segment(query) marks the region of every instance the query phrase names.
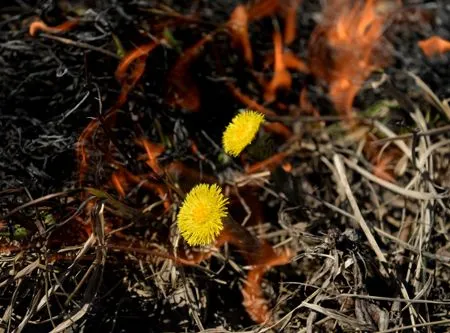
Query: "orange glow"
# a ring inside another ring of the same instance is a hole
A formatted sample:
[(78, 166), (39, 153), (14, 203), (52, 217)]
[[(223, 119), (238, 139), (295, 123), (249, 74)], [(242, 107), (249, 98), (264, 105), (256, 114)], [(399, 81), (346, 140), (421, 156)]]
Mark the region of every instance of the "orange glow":
[(307, 74), (309, 73), (309, 69), (307, 64), (303, 61), (297, 58), (293, 53), (289, 51), (285, 51), (283, 55), (283, 61), (286, 68), (291, 69)]
[(212, 34), (208, 34), (194, 45), (187, 49), (179, 59), (171, 70), (168, 76), (169, 88), (169, 99), (167, 103), (178, 106), (193, 112), (199, 111), (200, 107), (200, 92), (198, 87), (189, 72), (190, 65), (200, 54), (203, 49), (204, 45), (212, 40)]
[(282, 167), (284, 171), (288, 173), (292, 172), (292, 170), (293, 168), (291, 163), (287, 162), (285, 163), (283, 163)]
[(263, 276), (266, 270), (265, 266), (257, 266), (248, 272), (247, 278), (245, 282), (245, 285), (242, 291), (243, 299), (243, 304), (252, 320), (258, 323), (269, 323), (271, 314), (269, 309), (268, 302), (265, 298), (263, 292), (261, 288), (261, 284)]
[(154, 193), (162, 200), (164, 200), (163, 206), (167, 210), (170, 208), (171, 202), (170, 198), (168, 197), (169, 191), (166, 185), (157, 183), (149, 180), (147, 176), (139, 176), (135, 175), (128, 171), (124, 169), (122, 170), (125, 177), (130, 183), (133, 183)]
[(373, 144), (378, 138), (373, 135), (373, 134), (368, 133), (365, 138), (367, 142), (366, 143), (363, 148), (365, 154), (367, 158), (373, 165), (372, 169), (372, 173), (378, 177), (383, 179), (387, 181), (394, 182), (395, 178), (393, 174), (393, 163), (398, 160), (401, 154), (397, 148), (393, 147), (389, 147), (380, 154), (379, 147)]
[(157, 159), (160, 154), (165, 150), (164, 146), (160, 144), (155, 144), (151, 142), (145, 138), (141, 138), (137, 143), (142, 144), (146, 152), (148, 158), (147, 163), (152, 170), (157, 174), (161, 176), (164, 172), (160, 166), (158, 161)]
[(261, 19), (261, 18), (275, 14), (275, 13), (278, 9), (279, 5), (279, 0), (256, 0), (252, 2), (252, 5), (248, 6), (248, 16), (250, 21), (257, 20)]
[(310, 114), (318, 117), (320, 116), (319, 112), (312, 104), (309, 100), (308, 96), (308, 92), (306, 88), (302, 88), (300, 95), (299, 104), (301, 111), (305, 112), (306, 114)]
[(349, 1), (339, 0), (331, 0), (324, 11), (324, 21), (314, 30), (309, 43), (309, 63), (311, 72), (318, 78), (327, 83), (329, 88), (329, 95), (338, 112), (348, 117), (351, 115), (353, 101), (356, 95), (373, 70), (386, 65), (386, 61), (376, 51), (379, 46), (383, 31), (383, 25), (388, 13), (382, 15), (377, 13), (377, 0), (358, 1), (351, 9)]
[(171, 177), (179, 182), (182, 188), (187, 187), (192, 187), (196, 184), (200, 182), (207, 183), (211, 184), (216, 183), (217, 179), (214, 177), (203, 172), (199, 172), (198, 169), (192, 168), (185, 166), (182, 162), (178, 161), (174, 161), (167, 166), (165, 170)]
[[(293, 70), (307, 74), (310, 72), (308, 66), (304, 61), (300, 59), (294, 54), (289, 50), (285, 50), (283, 54), (283, 62), (286, 69), (290, 69)], [(274, 55), (273, 53), (268, 53), (264, 62), (264, 67), (265, 69), (272, 65), (274, 61)]]
[(232, 38), (232, 42), (233, 46), (240, 49), (247, 63), (250, 65), (253, 63), (253, 56), (249, 37), (248, 28), (248, 18), (247, 9), (242, 5), (238, 5), (231, 14), (230, 19), (228, 23), (228, 27)]
[[(244, 306), (250, 317), (259, 323), (271, 320), (271, 312), (261, 288), (261, 282), (266, 271), (275, 266), (288, 263), (291, 255), (287, 252), (277, 254), (271, 245), (252, 236), (245, 228), (235, 222), (229, 224), (219, 237), (215, 245), (219, 247), (228, 242), (236, 246), (248, 263), (253, 266), (249, 272), (245, 284), (242, 289)], [(172, 204), (171, 191), (177, 190), (154, 174), (176, 179), (181, 186), (200, 180), (208, 182), (217, 182), (216, 178), (204, 174), (177, 161), (162, 166), (157, 159), (165, 150), (163, 144), (153, 143), (146, 138), (138, 138), (137, 142), (145, 151), (144, 160), (154, 173), (150, 172), (142, 175), (134, 174), (122, 167), (113, 158), (108, 149), (105, 153), (104, 160), (116, 167), (116, 171), (112, 175), (109, 183), (121, 198), (125, 197), (130, 187), (136, 185), (157, 195), (163, 202), (165, 211), (168, 212)], [(200, 54), (205, 44), (212, 40), (212, 33), (186, 50), (170, 71), (168, 78), (170, 93), (169, 102), (191, 111), (198, 111), (200, 107), (200, 92), (189, 72), (190, 66)], [(129, 94), (145, 73), (147, 56), (158, 46), (159, 42), (151, 42), (135, 49), (122, 58), (114, 75), (122, 87), (116, 103), (104, 117), (108, 126), (113, 127), (117, 110), (126, 103)], [(252, 14), (247, 13), (246, 7), (238, 5), (230, 18), (229, 25), (234, 43), (242, 49), (243, 57), (251, 65), (253, 57), (247, 29), (249, 20), (273, 14), (278, 8), (278, 1), (263, 0), (248, 9)], [(281, 33), (274, 34), (274, 76), (266, 91), (274, 99), (278, 88), (290, 89), (291, 77), (286, 67), (304, 71), (306, 66), (293, 55), (284, 52)], [(77, 148), (77, 155), (79, 162), (79, 180), (81, 185), (89, 169), (89, 158), (95, 143), (96, 135), (102, 124), (101, 119), (94, 119), (88, 124), (79, 137)], [(195, 251), (181, 251), (173, 254), (141, 248), (135, 250), (162, 258), (166, 258), (183, 265), (195, 265), (211, 256), (213, 252)], [(227, 86), (236, 98), (248, 107), (267, 115), (276, 115), (272, 111), (259, 104), (250, 97), (245, 95), (234, 84), (228, 83)], [(249, 172), (271, 168), (282, 163), (287, 154), (279, 153), (267, 160), (249, 167)], [(266, 131), (274, 133), (286, 139), (292, 138), (292, 131), (286, 126), (280, 123), (268, 123), (264, 125)], [(92, 224), (79, 219), (87, 236), (92, 232)], [(128, 251), (135, 251), (128, 246), (112, 245), (112, 249)], [(204, 159), (193, 141), (190, 147), (193, 153)], [(86, 207), (86, 213), (89, 217), (95, 202), (91, 200)], [(106, 230), (113, 230), (117, 221), (109, 221)], [(115, 232), (116, 240), (121, 237), (120, 232)], [(37, 31), (35, 26), (33, 34)]]
[(29, 27), (29, 35), (34, 37), (39, 31), (48, 32), (46, 33), (56, 34), (68, 31), (72, 29), (79, 24), (79, 19), (77, 19), (73, 20), (67, 21), (59, 25), (52, 27), (50, 27), (40, 20), (32, 22)]
[(292, 82), (291, 76), (289, 72), (285, 69), (283, 54), (283, 48), (281, 34), (277, 32), (273, 34), (274, 46), (274, 75), (272, 79), (265, 89), (264, 98), (267, 102), (271, 102), (275, 100), (276, 96), (276, 91), (281, 88), (284, 89), (290, 89)]
[(391, 165), (390, 164), (394, 158), (394, 156), (390, 155), (387, 156), (379, 159), (374, 165), (372, 169), (372, 173), (376, 176), (380, 178), (390, 182), (394, 182), (395, 180), (394, 176), (392, 174), (387, 168)]
[[(224, 223), (225, 228), (218, 237), (214, 245), (219, 248), (228, 242), (236, 246), (249, 265), (253, 265), (248, 274), (242, 291), (243, 297), (243, 304), (250, 317), (257, 323), (271, 322), (271, 312), (268, 305), (268, 301), (264, 297), (261, 284), (264, 274), (273, 267), (288, 264), (292, 256), (291, 252), (288, 250), (281, 251), (279, 255), (271, 245), (264, 241), (261, 241), (248, 232), (244, 227), (232, 220), (225, 220)], [(186, 250), (179, 248), (177, 252), (173, 254), (151, 249), (137, 247), (130, 247), (128, 243), (123, 246), (116, 244), (108, 246), (112, 249), (128, 252), (139, 253), (172, 260), (176, 263), (183, 265), (194, 266), (211, 257), (213, 251), (200, 251), (190, 248)]]
[(265, 273), (271, 268), (275, 266), (284, 265), (289, 263), (291, 256), (290, 252), (286, 251), (279, 255), (275, 253), (272, 247), (265, 243), (267, 249), (269, 249), (270, 255), (265, 257), (265, 263), (253, 267), (249, 272), (242, 291), (243, 297), (243, 304), (252, 320), (258, 323), (271, 323), (271, 312), (268, 305), (268, 302), (265, 298), (261, 286), (262, 279)]
[(431, 57), (437, 55), (442, 55), (442, 54), (450, 51), (450, 41), (448, 41), (438, 36), (433, 36), (425, 40), (419, 41), (418, 44), (422, 51), (427, 57)]
[[(154, 50), (155, 47), (159, 45), (159, 44), (155, 42), (151, 42), (151, 43), (138, 47), (123, 57), (115, 72), (115, 76), (118, 81), (122, 85), (120, 94), (117, 102), (114, 108), (119, 109), (126, 101), (129, 93), (134, 87), (140, 79), (145, 72), (146, 62), (149, 53)], [(131, 75), (127, 76), (127, 70), (134, 64), (130, 74)]]
[(288, 4), (286, 8), (285, 20), (284, 35), (284, 41), (286, 45), (288, 45), (294, 41), (296, 36), (297, 14), (296, 16), (297, 9), (300, 4), (300, 0), (288, 0)]
[(271, 313), (261, 288), (261, 283), (264, 273), (272, 267), (282, 265), (289, 263), (291, 256), (290, 250), (286, 250), (279, 254), (277, 254), (271, 245), (254, 237), (243, 227), (234, 221), (224, 221), (225, 228), (220, 236), (216, 247), (228, 242), (239, 248), (240, 252), (249, 264), (253, 266), (249, 272), (242, 292), (243, 296), (243, 304), (251, 318), (257, 323), (261, 323), (270, 321)]
[(244, 94), (233, 84), (229, 82), (225, 84), (227, 85), (227, 86), (231, 92), (235, 97), (237, 99), (249, 108), (256, 111), (260, 112), (265, 115), (272, 116), (277, 115), (272, 111), (266, 108), (258, 103), (248, 96)]
[(277, 122), (269, 123), (270, 122), (266, 122), (262, 124), (266, 132), (268, 132), (273, 133), (282, 137), (286, 140), (290, 139), (293, 135), (292, 131), (288, 127), (281, 123)]
[(88, 169), (88, 156), (87, 147), (89, 140), (92, 136), (97, 130), (100, 124), (100, 122), (96, 119), (94, 119), (86, 126), (81, 134), (78, 139), (76, 147), (76, 151), (79, 163), (79, 182), (80, 186), (82, 185), (85, 175)]
[(142, 76), (145, 70), (146, 62), (146, 57), (142, 57), (137, 59), (134, 67), (129, 77), (125, 78), (121, 83), (122, 84), (121, 91), (114, 109), (118, 109), (124, 105), (128, 97), (129, 92), (133, 89)]
[(193, 154), (197, 156), (202, 160), (206, 160), (205, 156), (201, 153), (200, 152), (195, 142), (191, 140), (190, 139), (191, 143), (190, 147)]
[(272, 170), (282, 163), (284, 159), (289, 155), (285, 152), (281, 152), (276, 154), (265, 160), (256, 163), (247, 167), (246, 168), (246, 173), (249, 174), (265, 170), (269, 170), (270, 171)]
[(120, 196), (120, 198), (124, 198), (126, 195), (123, 185), (122, 185), (124, 181), (119, 173), (114, 173), (111, 177), (111, 181), (114, 187), (119, 194)]
[[(155, 42), (151, 42), (135, 49), (123, 57), (116, 70), (115, 75), (116, 78), (122, 85), (121, 91), (117, 101), (113, 108), (109, 110), (104, 119), (108, 120), (111, 125), (114, 123), (116, 111), (126, 102), (129, 93), (140, 79), (145, 71), (146, 61), (149, 53), (159, 44)], [(78, 139), (76, 151), (79, 163), (79, 182), (81, 186), (88, 168), (88, 156), (87, 147), (91, 138), (95, 134), (101, 123), (99, 119), (93, 119), (83, 131)], [(122, 194), (113, 179), (112, 178), (113, 184), (120, 194)], [(127, 77), (127, 73), (130, 67), (132, 67), (130, 75)]]
[(117, 68), (115, 74), (116, 79), (121, 82), (126, 79), (126, 75), (127, 71), (130, 66), (135, 60), (144, 56), (148, 56), (149, 53), (159, 44), (155, 42), (152, 42), (138, 47), (132, 51), (127, 54), (121, 59), (120, 63)]

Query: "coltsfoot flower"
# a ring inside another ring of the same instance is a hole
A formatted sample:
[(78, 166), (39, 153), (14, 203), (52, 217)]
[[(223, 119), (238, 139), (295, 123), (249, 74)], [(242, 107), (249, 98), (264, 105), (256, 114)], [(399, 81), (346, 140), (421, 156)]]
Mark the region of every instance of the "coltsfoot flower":
[(227, 127), (223, 134), (223, 146), (226, 153), (232, 156), (237, 157), (244, 149), (248, 145), (253, 141), (258, 131), (261, 124), (264, 120), (264, 116), (256, 111), (249, 110), (245, 110), (234, 117), (231, 122)]
[(181, 234), (188, 244), (192, 246), (205, 245), (211, 244), (221, 232), (223, 228), (222, 218), (226, 217), (228, 213), (227, 210), (228, 199), (222, 194), (221, 188), (217, 185), (199, 184), (192, 189), (187, 195), (182, 205), (178, 214), (178, 226)]

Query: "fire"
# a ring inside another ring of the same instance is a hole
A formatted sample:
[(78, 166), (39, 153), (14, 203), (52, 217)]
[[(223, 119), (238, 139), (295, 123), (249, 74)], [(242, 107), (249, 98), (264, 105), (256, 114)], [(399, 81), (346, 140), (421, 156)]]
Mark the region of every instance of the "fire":
[(258, 20), (263, 18), (267, 16), (273, 15), (279, 8), (279, 4), (280, 0), (256, 0), (252, 4), (248, 6), (248, 14), (249, 20)]
[(186, 50), (184, 52), (173, 67), (168, 75), (169, 90), (168, 93), (168, 104), (175, 105), (184, 108), (192, 112), (196, 112), (200, 110), (201, 103), (200, 98), (200, 92), (198, 87), (189, 71), (191, 66), (194, 61), (201, 53), (207, 43), (211, 41), (214, 34), (208, 34), (195, 44)]
[(232, 39), (233, 46), (234, 46), (240, 49), (246, 62), (250, 65), (253, 63), (253, 55), (249, 37), (248, 26), (248, 13), (246, 7), (242, 5), (238, 5), (234, 10), (231, 15), (228, 24), (227, 23)]
[(41, 20), (35, 21), (29, 25), (29, 35), (33, 37), (35, 37), (39, 31), (48, 32), (46, 33), (56, 34), (68, 31), (72, 29), (78, 25), (80, 21), (78, 20), (80, 19), (73, 19), (75, 20), (70, 20), (63, 23), (59, 25), (52, 27), (49, 26), (42, 21)]
[(423, 52), (427, 57), (431, 57), (435, 55), (441, 55), (445, 53), (450, 51), (450, 41), (444, 39), (438, 36), (433, 36), (429, 38), (418, 42), (419, 47), (421, 48)]
[(89, 165), (88, 161), (89, 161), (88, 147), (90, 138), (94, 135), (100, 125), (100, 123), (97, 119), (93, 119), (84, 129), (80, 136), (79, 136), (76, 148), (76, 151), (79, 164), (78, 168), (79, 176), (79, 184), (82, 185), (86, 174), (88, 170)]
[(316, 77), (328, 84), (330, 97), (338, 112), (348, 117), (351, 115), (353, 100), (364, 83), (375, 69), (386, 65), (385, 57), (379, 52), (384, 24), (388, 13), (379, 14), (376, 6), (383, 5), (383, 1), (371, 0), (354, 2), (343, 0), (331, 0), (324, 12), (324, 20), (314, 31), (310, 39), (308, 52), (310, 70)]
[[(149, 54), (151, 52), (159, 45), (157, 42), (152, 42), (139, 47), (138, 47), (123, 57), (115, 73), (116, 80), (122, 85), (120, 95), (114, 109), (120, 108), (126, 102), (128, 94), (134, 87), (141, 78), (145, 71), (146, 65), (146, 61)], [(128, 76), (127, 73), (131, 67), (131, 71)]]
[(274, 45), (274, 75), (272, 79), (269, 84), (265, 88), (264, 99), (268, 102), (274, 101), (276, 97), (276, 93), (279, 88), (289, 90), (291, 86), (292, 82), (291, 75), (286, 69), (283, 54), (284, 54), (283, 47), (282, 38), (280, 33), (276, 33), (273, 35)]
[(124, 187), (124, 183), (125, 181), (120, 173), (113, 173), (113, 175), (111, 177), (111, 181), (114, 187), (119, 194), (120, 196), (120, 198), (124, 198), (126, 195), (126, 190)]
[[(163, 166), (158, 157), (166, 150), (162, 144), (151, 142), (147, 137), (139, 137), (134, 141), (143, 151), (137, 161), (147, 165), (140, 172), (128, 170), (120, 160), (116, 158), (118, 149), (107, 134), (115, 128), (118, 115), (117, 111), (125, 105), (131, 92), (145, 73), (149, 54), (165, 41), (155, 39), (132, 50), (123, 57), (117, 67), (115, 77), (121, 88), (119, 96), (113, 105), (106, 113), (90, 122), (79, 136), (77, 147), (77, 156), (79, 164), (79, 186), (84, 186), (89, 174), (93, 174), (97, 163), (103, 163), (113, 169), (107, 179), (98, 184), (85, 193), (92, 195), (85, 207), (85, 216), (80, 215), (75, 218), (76, 227), (83, 229), (83, 237), (89, 237), (94, 233), (92, 217), (96, 206), (96, 202), (100, 199), (120, 211), (140, 212), (126, 205), (123, 200), (134, 193), (131, 188), (136, 187), (147, 191), (162, 202), (165, 210), (158, 210), (162, 214), (168, 214), (174, 201), (173, 192), (183, 196), (183, 186), (196, 182), (200, 179), (213, 182), (217, 178), (201, 173), (195, 169), (188, 167), (181, 161), (173, 161)], [(251, 318), (260, 323), (270, 320), (271, 313), (261, 288), (262, 275), (272, 267), (289, 263), (291, 255), (287, 252), (278, 254), (271, 245), (253, 236), (239, 224), (230, 222), (215, 244), (217, 248), (228, 242), (238, 247), (248, 264), (252, 265), (242, 291), (245, 307)], [(192, 111), (198, 111), (201, 106), (201, 97), (199, 89), (189, 72), (192, 64), (201, 54), (205, 46), (212, 41), (219, 29), (206, 35), (196, 43), (186, 49), (168, 72), (168, 103)], [(301, 0), (289, 0), (287, 9), (284, 13), (285, 25), (284, 33), (274, 32), (274, 77), (265, 87), (265, 100), (275, 100), (278, 88), (291, 89), (291, 77), (288, 69), (308, 72), (307, 66), (291, 52), (284, 50), (284, 45), (292, 42), (296, 35), (296, 10)], [(278, 1), (268, 0), (260, 0), (250, 6), (238, 5), (224, 26), (228, 29), (234, 46), (239, 48), (248, 65), (252, 65), (253, 56), (248, 29), (248, 23), (278, 13), (283, 8)], [(121, 216), (112, 214), (105, 221), (105, 231), (110, 236), (108, 246), (116, 250), (133, 249), (127, 242), (139, 243), (139, 238), (130, 235), (122, 234), (120, 230), (124, 223)], [(190, 265), (198, 263), (209, 258), (212, 252), (206, 252), (191, 256), (184, 249), (171, 253), (170, 239), (163, 239), (158, 233), (157, 238), (161, 237), (161, 248), (166, 248), (168, 252), (150, 251), (154, 256), (169, 259), (179, 264)], [(276, 115), (273, 111), (258, 103), (253, 98), (242, 93), (239, 88), (230, 82), (226, 86), (236, 98), (253, 109), (267, 115)], [(40, 20), (30, 25), (29, 32), (33, 37), (40, 31), (51, 33), (60, 33), (75, 27), (79, 21), (70, 21), (55, 27), (48, 27)], [(251, 172), (274, 167), (283, 163), (288, 153), (279, 153), (271, 158), (249, 167), (246, 171)], [(292, 136), (291, 129), (280, 123), (264, 124), (266, 130), (287, 139)], [(191, 140), (191, 149), (196, 157), (204, 159), (195, 142)], [(113, 238), (111, 230), (115, 230)]]
[(273, 267), (288, 264), (292, 256), (289, 250), (285, 250), (280, 253), (275, 252), (272, 246), (264, 241), (260, 241), (249, 233), (244, 227), (232, 220), (227, 220), (224, 224), (225, 228), (216, 243), (216, 246), (220, 246), (227, 242), (239, 248), (240, 251), (247, 261), (252, 267), (247, 275), (244, 287), (242, 290), (243, 300), (243, 304), (251, 318), (258, 323), (271, 323), (271, 311), (269, 308), (267, 299), (264, 296), (261, 286), (264, 273)]
[(164, 173), (158, 162), (157, 158), (164, 150), (164, 146), (159, 144), (155, 144), (151, 142), (145, 138), (141, 138), (143, 139), (138, 140), (138, 143), (143, 145), (144, 148), (146, 152), (148, 159), (146, 163), (156, 174), (160, 176)]
[(295, 39), (297, 26), (296, 25), (296, 13), (297, 9), (300, 4), (301, 0), (288, 0), (288, 2), (285, 11), (285, 17), (284, 38), (284, 42), (288, 45), (292, 43)]

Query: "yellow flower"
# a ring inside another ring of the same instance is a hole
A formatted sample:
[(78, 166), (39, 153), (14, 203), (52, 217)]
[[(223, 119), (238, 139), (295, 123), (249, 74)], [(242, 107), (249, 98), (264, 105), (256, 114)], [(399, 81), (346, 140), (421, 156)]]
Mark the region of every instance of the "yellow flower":
[(178, 216), (178, 226), (181, 234), (188, 244), (193, 246), (200, 245), (207, 245), (212, 243), (220, 233), (223, 228), (222, 218), (227, 217), (227, 207), (228, 199), (222, 194), (221, 189), (218, 185), (199, 184), (192, 189), (187, 195), (180, 209)]
[(227, 127), (223, 134), (223, 146), (226, 153), (235, 157), (237, 157), (244, 149), (248, 145), (253, 141), (258, 131), (261, 124), (264, 120), (264, 116), (256, 111), (249, 110), (245, 110), (234, 117), (231, 122)]

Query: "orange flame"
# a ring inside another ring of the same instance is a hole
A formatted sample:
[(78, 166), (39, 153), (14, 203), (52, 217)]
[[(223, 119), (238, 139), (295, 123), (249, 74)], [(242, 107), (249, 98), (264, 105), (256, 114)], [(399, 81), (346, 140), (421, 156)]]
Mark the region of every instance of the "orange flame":
[(148, 165), (156, 174), (161, 176), (164, 173), (158, 162), (157, 158), (164, 150), (164, 146), (160, 144), (155, 144), (151, 142), (145, 138), (141, 138), (143, 139), (138, 140), (138, 143), (142, 144), (146, 152), (148, 158), (147, 163)]
[[(251, 318), (259, 323), (267, 321), (271, 318), (271, 313), (260, 286), (264, 272), (274, 266), (289, 263), (290, 256), (288, 252), (277, 254), (269, 244), (254, 237), (246, 230), (237, 223), (227, 226), (215, 246), (221, 246), (226, 242), (230, 242), (239, 248), (249, 264), (254, 265), (248, 274), (245, 285), (242, 290), (245, 307)], [(175, 103), (192, 111), (198, 110), (200, 106), (200, 98), (198, 89), (187, 74), (190, 65), (206, 42), (211, 40), (212, 35), (208, 35), (186, 51), (172, 69), (169, 78), (176, 95)], [(126, 101), (129, 93), (135, 86), (144, 73), (148, 55), (159, 43), (152, 42), (136, 49), (127, 54), (121, 61), (115, 73), (116, 78), (122, 86), (118, 101), (105, 117), (109, 125), (114, 123), (115, 113)], [(134, 183), (157, 194), (163, 200), (166, 211), (170, 208), (171, 200), (167, 197), (170, 192), (170, 185), (153, 181), (151, 175), (136, 175), (118, 166), (118, 170), (112, 174), (110, 182), (121, 198), (126, 196), (129, 185)], [(158, 161), (158, 156), (165, 150), (162, 145), (152, 143), (147, 138), (142, 138), (137, 141), (146, 151), (146, 162), (157, 175), (176, 173), (189, 179), (197, 177), (206, 178), (193, 169), (189, 169), (180, 162), (174, 162), (163, 168)], [(93, 139), (101, 123), (99, 119), (94, 119), (84, 130), (79, 137), (77, 150), (80, 166), (80, 183), (82, 182), (89, 166), (89, 158), (88, 147), (93, 144)], [(290, 87), (290, 74), (285, 70), (283, 48), (280, 34), (274, 37), (275, 49), (275, 74), (270, 86), (274, 95), (278, 87)], [(197, 263), (207, 258), (212, 254), (200, 252), (189, 255), (182, 253), (176, 256), (151, 251), (154, 255), (174, 260), (175, 262), (186, 265)], [(252, 8), (252, 19), (267, 15), (278, 6), (278, 2), (272, 1), (260, 1), (257, 6)], [(274, 113), (255, 102), (249, 97), (241, 93), (237, 88), (233, 87), (232, 91), (241, 101), (249, 106), (269, 115)], [(267, 130), (283, 136), (288, 139), (292, 134), (286, 126), (278, 123), (264, 125)], [(241, 41), (246, 60), (251, 62), (252, 58), (251, 49), (248, 39), (245, 35)], [(268, 167), (282, 162), (282, 154), (277, 154), (274, 159), (261, 165), (263, 167)], [(230, 21), (243, 14), (243, 6), (236, 8), (236, 16), (232, 17)], [(201, 156), (196, 145), (192, 143), (191, 148)]]
[[(160, 44), (156, 42), (151, 42), (149, 43), (138, 47), (123, 57), (115, 72), (115, 76), (118, 81), (122, 86), (120, 94), (117, 102), (115, 106), (115, 110), (119, 108), (126, 102), (128, 94), (134, 87), (140, 79), (144, 73), (146, 65), (146, 61), (149, 53), (153, 51), (155, 47)], [(129, 76), (127, 76), (127, 71), (134, 63), (134, 65)]]
[(115, 172), (111, 177), (111, 181), (114, 187), (119, 194), (120, 196), (120, 198), (124, 198), (126, 195), (126, 193), (124, 187), (124, 181), (123, 176), (119, 173)]
[(270, 170), (270, 171), (274, 169), (283, 162), (286, 157), (290, 155), (289, 154), (285, 152), (280, 152), (260, 162), (255, 163), (247, 167), (246, 168), (246, 174), (250, 174), (264, 170)]
[(379, 139), (373, 134), (369, 133), (365, 135), (366, 144), (363, 146), (364, 153), (367, 158), (373, 165), (372, 169), (372, 173), (378, 177), (383, 179), (387, 181), (394, 182), (395, 180), (393, 173), (393, 166), (394, 162), (398, 160), (401, 156), (401, 152), (397, 149), (393, 147), (388, 147), (380, 154), (379, 146), (373, 144)]
[(274, 75), (272, 79), (265, 89), (264, 98), (267, 102), (271, 102), (275, 100), (277, 90), (281, 88), (286, 89), (290, 89), (292, 83), (291, 74), (287, 71), (284, 63), (282, 38), (280, 33), (276, 32), (273, 36), (274, 42)]
[(230, 82), (227, 82), (226, 84), (228, 88), (234, 96), (237, 99), (245, 105), (251, 109), (255, 110), (263, 114), (268, 116), (272, 116), (277, 115), (272, 111), (266, 108), (260, 104), (250, 97), (241, 92), (240, 89)]
[[(141, 78), (145, 70), (148, 54), (159, 44), (156, 42), (152, 42), (139, 47), (125, 55), (117, 67), (115, 74), (116, 79), (122, 84), (121, 92), (116, 103), (108, 112), (104, 118), (105, 121), (108, 121), (108, 125), (111, 126), (115, 123), (115, 113), (126, 101), (129, 93)], [(88, 168), (88, 159), (89, 157), (87, 148), (93, 135), (94, 135), (101, 123), (99, 119), (93, 119), (83, 131), (78, 139), (76, 151), (79, 163), (79, 182), (81, 186)], [(131, 73), (127, 77), (127, 72), (130, 67), (132, 67)], [(114, 185), (117, 189), (117, 184), (113, 182)]]
[(193, 112), (199, 111), (200, 107), (200, 92), (189, 71), (190, 66), (194, 60), (198, 57), (203, 49), (204, 45), (212, 40), (213, 34), (208, 34), (195, 44), (186, 50), (185, 50), (183, 54), (178, 60), (170, 72), (168, 81), (170, 85), (169, 96), (169, 104), (173, 104), (181, 107)]
[(339, 0), (331, 0), (324, 12), (325, 21), (314, 30), (309, 43), (309, 60), (311, 72), (318, 78), (326, 82), (329, 87), (329, 95), (339, 113), (350, 117), (354, 98), (374, 69), (385, 65), (385, 61), (376, 51), (382, 36), (382, 30), (387, 14), (377, 14), (377, 7), (378, 0), (357, 1), (353, 8), (349, 7), (349, 1)]
[(291, 256), (290, 250), (286, 250), (279, 254), (267, 242), (259, 240), (253, 236), (243, 227), (239, 224), (233, 221), (225, 221), (224, 225), (225, 229), (220, 236), (218, 245), (228, 242), (238, 247), (241, 253), (246, 259), (249, 264), (253, 266), (249, 272), (242, 292), (243, 296), (243, 304), (251, 318), (258, 323), (270, 323), (271, 317), (271, 312), (268, 306), (268, 302), (265, 298), (261, 288), (261, 284), (264, 273), (273, 267), (289, 263)]
[(88, 154), (87, 147), (89, 143), (89, 140), (92, 136), (97, 130), (100, 124), (100, 123), (97, 119), (93, 119), (84, 129), (78, 139), (76, 147), (76, 151), (79, 163), (79, 182), (80, 186), (81, 186), (85, 177), (86, 173), (88, 169), (88, 160), (89, 156)]
[(296, 28), (297, 30), (296, 23), (297, 23), (296, 19), (296, 15), (297, 9), (300, 4), (301, 0), (288, 0), (288, 4), (286, 10), (285, 16), (284, 37), (284, 41), (286, 45), (288, 45), (293, 42), (296, 36)]
[(268, 305), (268, 302), (265, 297), (261, 288), (261, 284), (264, 273), (274, 266), (276, 266), (288, 264), (291, 256), (289, 250), (279, 255), (275, 253), (270, 245), (266, 244), (271, 253), (269, 257), (266, 257), (266, 261), (264, 264), (253, 267), (249, 272), (242, 292), (243, 296), (243, 304), (252, 320), (258, 323), (271, 323), (271, 312)]
[(429, 38), (418, 42), (419, 47), (421, 48), (423, 52), (427, 57), (431, 57), (435, 55), (442, 55), (442, 54), (450, 51), (450, 41), (444, 39), (438, 36), (433, 36)]
[(250, 66), (253, 62), (253, 57), (252, 50), (249, 37), (248, 26), (248, 15), (246, 7), (242, 5), (238, 5), (233, 11), (228, 22), (228, 27), (231, 33), (232, 41), (233, 46), (241, 49), (244, 58)]
[(248, 5), (248, 14), (249, 20), (253, 21), (254, 20), (258, 20), (264, 17), (272, 15), (278, 10), (279, 6), (279, 0), (255, 0), (252, 5)]
[(320, 115), (319, 111), (313, 106), (309, 99), (308, 95), (308, 91), (306, 87), (305, 87), (301, 90), (299, 98), (299, 104), (301, 111), (305, 112), (307, 114), (313, 115), (317, 117), (321, 116)]
[(309, 73), (309, 69), (307, 64), (303, 61), (297, 58), (293, 53), (289, 51), (285, 51), (283, 55), (283, 61), (286, 68), (291, 69), (307, 74)]
[(76, 20), (70, 20), (63, 23), (59, 25), (52, 27), (49, 26), (42, 21), (40, 20), (32, 22), (29, 27), (29, 35), (33, 37), (40, 31), (47, 32), (47, 33), (56, 34), (68, 31), (72, 29), (80, 23), (79, 19), (74, 19)]
[(286, 140), (290, 139), (291, 138), (293, 134), (289, 127), (281, 123), (277, 122), (269, 123), (267, 122), (263, 124), (263, 126), (266, 132), (269, 132), (284, 138)]

